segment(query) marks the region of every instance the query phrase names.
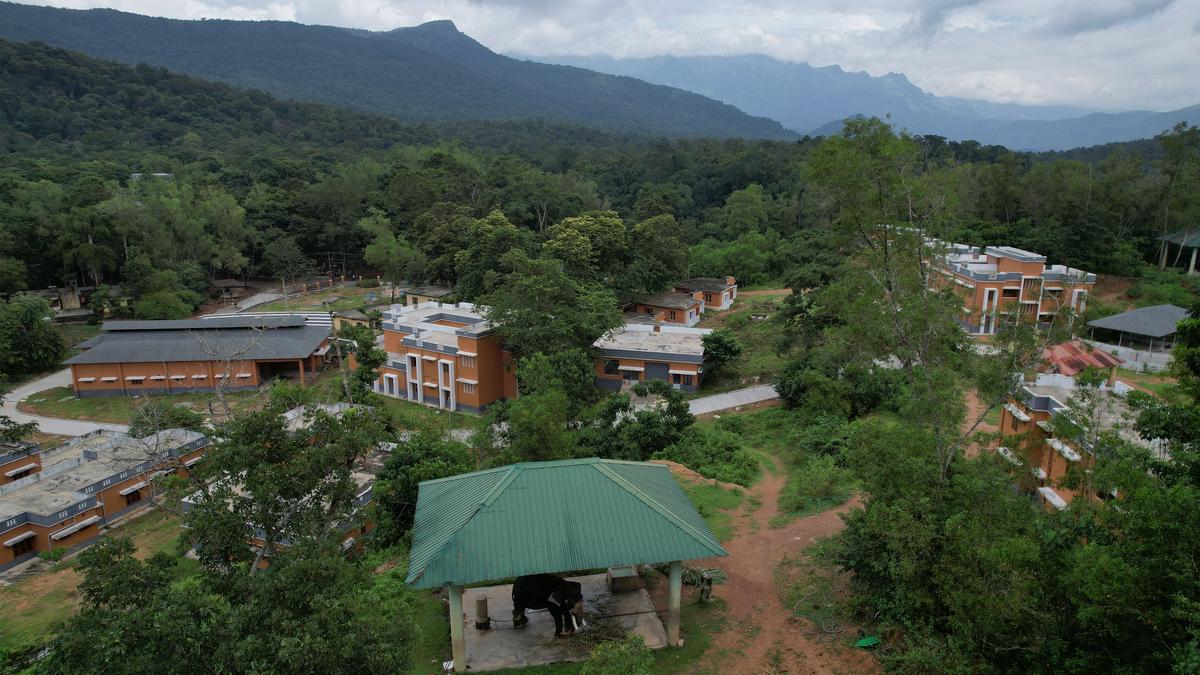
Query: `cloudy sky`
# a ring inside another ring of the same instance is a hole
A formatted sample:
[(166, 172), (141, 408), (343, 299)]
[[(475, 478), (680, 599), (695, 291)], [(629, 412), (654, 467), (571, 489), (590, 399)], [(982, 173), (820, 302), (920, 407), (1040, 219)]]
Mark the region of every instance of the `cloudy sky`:
[(235, 0), (19, 0), (25, 2), (76, 8), (108, 7), (137, 13), (178, 18), (274, 19), (381, 30), (413, 25), (432, 19), (451, 19), (465, 32), (495, 51), (533, 55), (590, 54), (625, 56), (764, 53), (783, 59), (866, 71), (877, 76), (895, 70), (934, 94), (1030, 104), (1066, 104), (1108, 109), (1170, 109), (1200, 103), (1200, 0), (759, 0)]

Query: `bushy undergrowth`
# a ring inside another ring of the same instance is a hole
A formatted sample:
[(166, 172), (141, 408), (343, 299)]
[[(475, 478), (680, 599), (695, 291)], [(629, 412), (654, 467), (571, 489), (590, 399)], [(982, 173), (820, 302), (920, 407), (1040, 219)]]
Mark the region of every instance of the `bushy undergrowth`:
[(759, 475), (758, 461), (744, 447), (738, 435), (728, 430), (692, 427), (679, 442), (655, 454), (655, 458), (675, 461), (696, 471), (705, 477), (746, 486), (751, 484)]

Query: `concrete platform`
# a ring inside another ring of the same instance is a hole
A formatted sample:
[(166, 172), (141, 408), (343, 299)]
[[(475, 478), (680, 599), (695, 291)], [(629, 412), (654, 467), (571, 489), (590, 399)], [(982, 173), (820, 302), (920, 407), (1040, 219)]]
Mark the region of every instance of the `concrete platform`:
[[(549, 664), (561, 662), (586, 660), (595, 642), (577, 639), (573, 636), (554, 639), (554, 619), (547, 611), (526, 611), (530, 623), (523, 629), (512, 629), (512, 584), (463, 590), (465, 652), (468, 670), (478, 672)], [(592, 627), (600, 622), (610, 622), (642, 637), (650, 648), (659, 649), (667, 645), (666, 631), (654, 608), (649, 596), (644, 588), (615, 595), (608, 593), (605, 574), (569, 578), (582, 584), (586, 622)], [(488, 598), (488, 616), (503, 621), (493, 621), (491, 630), (481, 631), (474, 627), (475, 600), (482, 594)]]

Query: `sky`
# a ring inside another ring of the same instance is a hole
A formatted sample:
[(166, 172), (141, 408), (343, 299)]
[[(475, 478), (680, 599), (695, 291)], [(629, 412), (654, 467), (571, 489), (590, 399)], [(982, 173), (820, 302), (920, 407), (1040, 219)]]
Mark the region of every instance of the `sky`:
[(459, 29), (497, 52), (536, 56), (601, 54), (618, 57), (763, 53), (780, 59), (866, 71), (876, 76), (899, 71), (923, 89), (938, 95), (1037, 105), (1072, 105), (1105, 110), (1168, 110), (1200, 103), (1200, 0), (759, 0), (425, 0), (19, 0), (72, 8), (106, 7), (142, 14), (175, 18), (272, 19), (380, 30), (409, 26), (436, 19), (451, 19)]

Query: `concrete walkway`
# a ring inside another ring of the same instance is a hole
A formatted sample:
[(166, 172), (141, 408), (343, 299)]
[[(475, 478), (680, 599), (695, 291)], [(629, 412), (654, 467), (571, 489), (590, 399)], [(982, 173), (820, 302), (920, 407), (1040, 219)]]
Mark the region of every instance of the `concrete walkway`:
[(17, 410), (17, 403), (46, 389), (71, 385), (70, 369), (64, 369), (17, 387), (4, 396), (3, 404), (0, 408), (1, 413), (19, 423), (36, 422), (43, 433), (71, 436), (80, 436), (100, 428), (123, 432), (129, 430), (126, 425), (56, 418), (28, 414)]
[(780, 396), (772, 385), (759, 385), (746, 388), (699, 398), (689, 401), (690, 412), (694, 415), (702, 415), (731, 409), (741, 406), (775, 399)]

